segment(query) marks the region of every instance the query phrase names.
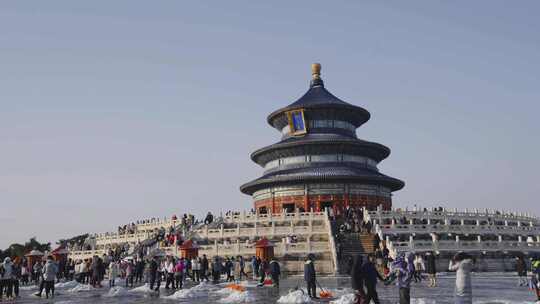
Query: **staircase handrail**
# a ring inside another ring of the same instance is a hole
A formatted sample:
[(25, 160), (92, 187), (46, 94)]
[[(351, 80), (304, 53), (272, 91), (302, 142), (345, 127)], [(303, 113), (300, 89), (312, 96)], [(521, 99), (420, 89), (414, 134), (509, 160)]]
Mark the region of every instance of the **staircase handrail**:
[(330, 247), (332, 259), (334, 266), (334, 274), (338, 273), (339, 271), (339, 266), (338, 262), (336, 249), (336, 245), (333, 233), (332, 232), (332, 226), (329, 219), (329, 215), (327, 209), (325, 209), (325, 215), (326, 213), (325, 220), (325, 224), (327, 228), (329, 241), (330, 243)]

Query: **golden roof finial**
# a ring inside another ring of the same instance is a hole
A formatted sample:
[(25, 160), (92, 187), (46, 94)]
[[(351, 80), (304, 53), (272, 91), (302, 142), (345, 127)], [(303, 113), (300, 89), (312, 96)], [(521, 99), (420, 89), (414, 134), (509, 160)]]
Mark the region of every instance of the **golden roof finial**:
[(321, 64), (319, 63), (313, 63), (311, 66), (312, 74), (312, 78), (315, 79), (320, 79)]

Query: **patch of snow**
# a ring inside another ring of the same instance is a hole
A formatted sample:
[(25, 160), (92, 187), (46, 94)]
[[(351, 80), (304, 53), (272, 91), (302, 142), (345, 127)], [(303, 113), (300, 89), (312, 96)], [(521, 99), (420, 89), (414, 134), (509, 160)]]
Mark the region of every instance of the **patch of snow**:
[(223, 288), (215, 291), (214, 292), (214, 293), (224, 295), (228, 295), (236, 291), (230, 288)]
[(244, 303), (255, 302), (255, 298), (247, 291), (242, 292), (236, 291), (234, 291), (231, 293), (226, 297), (219, 300), (217, 301), (220, 303)]
[(290, 304), (294, 304), (311, 303), (312, 302), (309, 296), (301, 290), (294, 290), (296, 291), (292, 291), (285, 295), (280, 297), (277, 301), (277, 303), (281, 303), (283, 304), (287, 303)]
[(207, 282), (202, 282), (197, 285), (194, 286), (190, 289), (195, 290), (205, 290), (203, 291), (213, 290), (217, 288), (212, 284)]
[(150, 289), (150, 288), (149, 284), (145, 284), (140, 286), (129, 290), (128, 292), (133, 293), (153, 293), (154, 291)]
[(29, 285), (31, 286), (22, 286), (18, 288), (21, 290), (31, 290), (38, 289), (38, 286), (34, 285)]
[(171, 295), (163, 297), (165, 299), (184, 299), (202, 297), (207, 295), (209, 291), (215, 288), (215, 287), (210, 284), (206, 282), (201, 282), (201, 283), (190, 288), (186, 289), (182, 289), (177, 291)]
[(191, 288), (189, 289), (183, 289), (179, 290), (172, 294), (173, 295), (162, 297), (165, 299), (173, 300), (180, 299), (184, 299), (195, 298), (203, 296), (205, 296), (207, 293), (203, 291), (193, 290), (195, 289)]
[(55, 289), (69, 288), (73, 288), (80, 284), (76, 281), (66, 281), (68, 282), (63, 282), (55, 284)]
[(110, 288), (108, 292), (103, 296), (107, 297), (122, 297), (128, 295), (128, 290), (125, 288), (119, 286), (115, 286), (115, 287)]
[(74, 288), (68, 289), (68, 292), (75, 293), (79, 292), (83, 292), (90, 291), (94, 289), (95, 288), (90, 285), (88, 283), (88, 285), (77, 283), (78, 284), (73, 287)]

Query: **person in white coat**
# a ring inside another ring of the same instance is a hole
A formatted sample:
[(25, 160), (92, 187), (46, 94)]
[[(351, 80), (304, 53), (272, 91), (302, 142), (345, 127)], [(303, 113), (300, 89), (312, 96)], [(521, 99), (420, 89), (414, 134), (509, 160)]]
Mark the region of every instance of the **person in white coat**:
[(422, 273), (425, 269), (425, 266), (423, 258), (420, 254), (416, 254), (415, 256), (414, 263), (415, 269), (414, 278), (415, 282), (421, 282), (422, 280)]
[(472, 257), (464, 252), (459, 252), (461, 253), (456, 254), (452, 260), (451, 259), (449, 270), (452, 271), (456, 271), (455, 301), (455, 304), (472, 304), (472, 288), (471, 271), (473, 270), (474, 264)]
[(54, 285), (58, 272), (58, 267), (57, 263), (53, 260), (52, 256), (48, 256), (47, 261), (44, 267), (43, 268), (43, 279), (45, 283), (44, 282), (46, 297), (48, 299), (50, 294), (53, 298), (54, 297), (55, 293), (55, 285)]
[(200, 280), (200, 272), (201, 266), (199, 261), (197, 257), (193, 257), (191, 260), (192, 270), (192, 275), (193, 281), (198, 283)]
[(0, 302), (2, 298), (4, 290), (6, 291), (6, 295), (7, 299), (12, 299), (13, 297), (13, 263), (9, 257), (6, 257), (3, 263), (0, 263)]
[(119, 273), (119, 264), (115, 261), (111, 261), (109, 265), (109, 287), (114, 287), (115, 285), (115, 280)]

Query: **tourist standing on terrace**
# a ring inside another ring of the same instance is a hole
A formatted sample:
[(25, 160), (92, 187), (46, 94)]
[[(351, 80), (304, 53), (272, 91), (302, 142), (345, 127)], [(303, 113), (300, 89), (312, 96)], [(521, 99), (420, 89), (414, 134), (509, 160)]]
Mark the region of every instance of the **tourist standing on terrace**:
[(517, 256), (516, 259), (516, 270), (518, 277), (518, 282), (519, 286), (527, 286), (528, 282), (526, 277), (527, 273), (527, 267), (524, 258), (521, 256)]
[(416, 253), (414, 261), (415, 270), (414, 277), (415, 283), (421, 282), (422, 281), (422, 277), (421, 275), (424, 270), (425, 270), (425, 266), (424, 261), (421, 255)]
[(209, 266), (209, 262), (206, 255), (204, 253), (202, 259), (200, 259), (200, 264), (201, 268), (200, 270), (201, 282), (204, 278), (207, 282), (209, 281), (208, 274)]
[(436, 267), (436, 258), (433, 252), (427, 252), (426, 255), (426, 271), (428, 274), (429, 280), (428, 287), (436, 287), (437, 282), (436, 275), (437, 272)]
[(316, 293), (316, 272), (314, 262), (314, 256), (311, 254), (309, 254), (304, 266), (304, 279), (307, 285), (307, 287), (308, 293), (311, 298), (313, 298), (317, 299), (318, 297)]
[(141, 258), (137, 258), (135, 264), (135, 283), (140, 283), (143, 281), (143, 277), (145, 265), (144, 260)]
[(24, 258), (21, 264), (21, 284), (26, 286), (29, 282), (29, 274), (28, 261), (25, 259)]
[(125, 266), (125, 287), (133, 287), (134, 281), (134, 267), (133, 260), (128, 260)]
[(269, 265), (267, 260), (265, 259), (264, 259), (260, 262), (259, 267), (259, 272), (260, 280), (258, 286), (262, 286), (264, 285), (264, 281), (266, 277), (266, 275), (269, 271)]
[(13, 265), (13, 271), (12, 278), (13, 288), (14, 298), (18, 298), (19, 296), (19, 287), (21, 276), (21, 262), (19, 258), (15, 258), (15, 262)]
[(361, 271), (365, 279), (365, 284), (367, 292), (366, 297), (366, 303), (370, 303), (371, 299), (376, 304), (380, 304), (376, 288), (377, 280), (386, 281), (380, 274), (377, 270), (373, 262), (374, 256), (370, 254), (367, 259), (366, 263), (362, 267)]
[(226, 261), (224, 267), (225, 265), (226, 278), (227, 282), (233, 282), (234, 280), (234, 275), (233, 271), (234, 263), (234, 257), (232, 261), (227, 256)]
[(200, 274), (201, 266), (198, 258), (196, 257), (191, 258), (192, 275), (193, 282), (197, 282), (197, 284), (200, 280)]
[(184, 264), (182, 260), (180, 258), (176, 263), (176, 264), (174, 268), (174, 275), (176, 287), (177, 289), (181, 289), (183, 286), (183, 280)]
[(245, 261), (243, 257), (244, 256), (238, 256), (238, 260), (240, 268), (240, 273), (239, 278), (240, 282), (242, 280), (242, 276), (245, 276), (247, 280), (248, 276), (245, 271)]
[(274, 286), (275, 287), (279, 288), (279, 281), (281, 272), (279, 263), (273, 258), (270, 262), (269, 266), (270, 270), (270, 275), (273, 282)]
[[(154, 256), (149, 265), (149, 277), (150, 289), (153, 290), (154, 290), (154, 285), (156, 282), (156, 281), (158, 274), (159, 263), (158, 258), (157, 256)], [(157, 290), (159, 290), (160, 281), (158, 279), (158, 285)]]
[(96, 255), (97, 256), (94, 256), (92, 261), (91, 268), (90, 268), (92, 272), (91, 279), (91, 285), (96, 288), (101, 287), (100, 282), (100, 273), (102, 265), (102, 262), (100, 258)]
[(221, 261), (220, 263), (219, 257), (216, 256), (211, 266), (211, 270), (212, 280), (214, 284), (217, 284), (219, 282), (221, 274), (222, 268)]
[(400, 304), (410, 304), (410, 285), (415, 271), (414, 266), (414, 255), (411, 253), (407, 253), (405, 256), (401, 255), (398, 257), (392, 266), (392, 270), (396, 272), (397, 278), (397, 285), (399, 289), (399, 294)]
[(258, 276), (259, 263), (259, 258), (255, 256), (252, 256), (251, 263), (252, 268), (253, 280), (256, 280)]
[[(117, 262), (115, 261), (111, 261), (109, 265), (109, 287), (114, 287), (115, 285), (115, 280), (118, 275), (119, 270), (119, 266)], [(126, 281), (127, 283), (127, 280)]]
[(235, 260), (235, 258), (232, 258), (233, 268), (233, 278), (236, 282), (240, 282), (241, 280), (241, 268), (239, 259), (238, 256)]
[(363, 259), (362, 255), (358, 254), (355, 258), (354, 263), (350, 271), (351, 275), (351, 279), (352, 289), (354, 290), (356, 299), (355, 303), (361, 304), (366, 303), (365, 298), (366, 296), (364, 290), (364, 275), (362, 271)]
[(172, 289), (176, 289), (175, 284), (174, 272), (175, 268), (174, 258), (171, 256), (167, 256), (165, 264), (165, 272), (166, 280), (165, 289), (169, 289), (170, 287), (168, 286), (172, 285)]
[(32, 268), (33, 272), (33, 276), (32, 279), (36, 285), (39, 284), (40, 284), (42, 276), (42, 264), (40, 261), (36, 261)]
[(456, 304), (472, 304), (472, 293), (471, 272), (473, 268), (473, 261), (471, 256), (463, 252), (459, 252), (461, 253), (457, 253), (451, 261), (449, 269), (451, 271), (456, 271), (455, 301)]
[(54, 286), (56, 278), (58, 271), (58, 266), (53, 260), (52, 256), (48, 256), (47, 261), (43, 269), (43, 279), (45, 283), (45, 288), (46, 298), (49, 298), (49, 293), (53, 298), (54, 296), (55, 290), (55, 286)]
[(13, 273), (13, 264), (10, 258), (6, 257), (3, 262), (0, 266), (0, 300), (2, 299), (4, 291), (5, 289), (7, 299), (9, 300), (13, 298), (13, 283), (12, 279)]

